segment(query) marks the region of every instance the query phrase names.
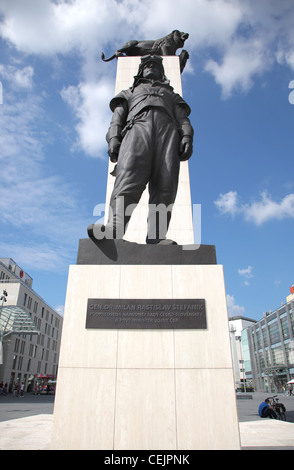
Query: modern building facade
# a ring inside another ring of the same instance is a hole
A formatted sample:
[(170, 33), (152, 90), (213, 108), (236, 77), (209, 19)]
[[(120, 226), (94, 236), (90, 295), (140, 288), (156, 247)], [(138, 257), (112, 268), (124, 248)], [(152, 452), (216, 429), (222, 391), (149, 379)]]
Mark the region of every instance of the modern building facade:
[(272, 393), (281, 392), (287, 389), (287, 382), (291, 380), (294, 376), (294, 295), (292, 294), (287, 297), (287, 303), (272, 312), (265, 314), (263, 319), (249, 326), (241, 332), (244, 365), (247, 381), (252, 381), (256, 391), (262, 391)]
[(246, 379), (244, 359), (244, 356), (241, 338), (242, 330), (255, 323), (257, 321), (246, 317), (240, 316), (237, 316), (229, 318), (229, 323), (231, 344), (232, 356), (236, 389), (245, 390), (245, 386), (251, 385), (251, 382), (249, 385)]
[[(14, 306), (24, 313), (27, 312), (33, 322), (37, 334), (29, 334), (25, 333), (17, 334), (16, 330), (3, 338), (2, 364), (0, 364), (0, 383), (8, 384), (8, 390), (12, 391), (15, 383), (24, 383), (24, 391), (33, 391), (37, 384), (42, 385), (47, 384), (48, 380), (55, 381), (57, 373), (63, 317), (45, 302), (32, 288), (33, 279), (26, 273), (10, 258), (0, 258), (0, 294), (6, 290), (5, 298), (0, 304), (0, 321), (1, 319), (1, 304), (4, 309), (10, 306)], [(3, 331), (3, 320), (0, 326)]]
[(241, 338), (242, 332), (247, 327), (256, 323), (256, 320), (241, 316), (235, 316), (229, 318), (229, 323), (231, 346), (232, 356), (234, 372), (235, 384), (237, 390), (245, 390), (245, 386), (250, 386), (252, 385), (251, 381), (246, 380), (245, 366), (245, 362), (244, 355)]

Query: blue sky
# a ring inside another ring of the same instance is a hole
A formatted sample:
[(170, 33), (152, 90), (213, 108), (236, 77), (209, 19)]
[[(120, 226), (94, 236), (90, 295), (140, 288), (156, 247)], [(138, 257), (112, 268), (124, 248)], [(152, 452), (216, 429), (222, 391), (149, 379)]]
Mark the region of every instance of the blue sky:
[(293, 156), (294, 104), (289, 86), (294, 77), (294, 5), (292, 0), (116, 0), (0, 0), (0, 75), (3, 101), (0, 105), (0, 150), (1, 172), (0, 197), (0, 257), (11, 257), (34, 278), (34, 288), (50, 305), (61, 309), (65, 301), (68, 266), (75, 263), (79, 238), (86, 238), (86, 226), (94, 221), (93, 210), (96, 205), (105, 202), (107, 167), (107, 149), (105, 136), (111, 115), (108, 104), (114, 92), (116, 62), (103, 63), (99, 57), (102, 51), (109, 56), (128, 39), (157, 39), (177, 28), (190, 34), (185, 47), (190, 52), (190, 59), (182, 76), (183, 96), (192, 108), (191, 119), (195, 132), (194, 153), (190, 161), (190, 171), (192, 202), (202, 207), (202, 243), (216, 245), (217, 259), (224, 268), (229, 314), (261, 319), (263, 312), (276, 309), (290, 292), (289, 288), (294, 282), (293, 255), (294, 204)]

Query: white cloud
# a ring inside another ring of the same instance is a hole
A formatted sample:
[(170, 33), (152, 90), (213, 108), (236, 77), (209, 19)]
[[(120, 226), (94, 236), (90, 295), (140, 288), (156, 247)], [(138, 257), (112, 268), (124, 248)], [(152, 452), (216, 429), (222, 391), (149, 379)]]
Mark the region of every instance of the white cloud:
[(218, 199), (214, 203), (222, 215), (223, 214), (228, 214), (232, 216), (234, 216), (238, 211), (239, 213), (238, 202), (238, 196), (236, 191), (230, 191), (228, 192), (220, 195)]
[(73, 0), (69, 1), (31, 0), (2, 0), (0, 7), (3, 19), (0, 25), (0, 35), (20, 51), (30, 54), (48, 55), (65, 54), (78, 51), (84, 59), (84, 80), (88, 81), (88, 65), (98, 60), (99, 51), (106, 49), (111, 53), (129, 39), (154, 39), (164, 36), (175, 28), (191, 33), (186, 46), (190, 53), (197, 52), (197, 60), (201, 61), (200, 66), (213, 75), (217, 83), (221, 86), (223, 97), (229, 97), (235, 90), (248, 91), (253, 84), (255, 76), (267, 71), (275, 61), (285, 64), (294, 70), (294, 12), (292, 0), (258, 0), (183, 0), (179, 2), (175, 0), (126, 0)]
[(121, 6), (114, 0), (75, 0), (71, 1), (29, 0), (1, 0), (0, 11), (5, 17), (0, 27), (0, 34), (22, 52), (46, 55), (50, 55), (58, 53), (66, 54), (74, 50), (84, 50), (88, 48), (97, 48), (105, 41), (121, 36), (121, 28), (119, 28), (123, 12), (128, 10), (130, 2), (123, 2)]
[(294, 194), (288, 194), (279, 202), (274, 201), (271, 196), (265, 191), (261, 193), (261, 199), (258, 201), (254, 201), (249, 204), (240, 202), (238, 195), (236, 191), (229, 191), (228, 193), (222, 194), (219, 197), (214, 203), (222, 215), (227, 215), (234, 216), (237, 214), (242, 215), (245, 220), (254, 222), (258, 226), (259, 226), (271, 220), (282, 220), (286, 218), (294, 218)]
[(102, 154), (106, 144), (105, 136), (111, 119), (111, 113), (109, 107), (109, 102), (113, 95), (113, 85), (109, 80), (102, 78), (95, 83), (91, 82), (85, 83), (81, 83), (77, 86), (70, 86), (61, 90), (61, 95), (64, 101), (69, 105), (78, 121), (76, 128), (78, 136), (77, 145), (87, 154), (93, 157), (106, 157)]
[(33, 85), (33, 81), (34, 69), (30, 66), (26, 66), (22, 68), (17, 68), (16, 66), (0, 64), (0, 76), (4, 79), (8, 81), (10, 85), (19, 89), (31, 89)]
[(271, 60), (268, 59), (263, 43), (259, 40), (254, 39), (254, 40), (243, 39), (235, 42), (228, 46), (225, 54), (222, 63), (220, 64), (213, 60), (209, 60), (204, 68), (213, 75), (216, 81), (222, 88), (222, 96), (226, 98), (230, 97), (232, 93), (235, 89), (239, 89), (244, 92), (248, 91), (252, 86), (253, 82), (253, 78), (256, 74), (260, 74), (266, 70), (271, 64)]
[(55, 307), (55, 309), (63, 318), (64, 314), (64, 310), (65, 306), (63, 305), (57, 305), (59, 306)]
[(51, 270), (56, 270), (67, 263), (71, 255), (72, 244), (86, 231), (87, 222), (82, 217), (83, 203), (78, 194), (63, 178), (55, 174), (49, 174), (45, 164), (44, 149), (50, 142), (50, 138), (44, 129), (48, 123), (43, 107), (42, 98), (37, 96), (32, 93), (28, 93), (20, 99), (7, 93), (4, 105), (0, 105), (0, 143), (1, 151), (0, 158), (2, 171), (1, 175), (0, 196), (1, 230), (5, 231), (5, 236), (9, 243), (0, 242), (1, 253), (7, 253), (25, 265)]
[(227, 300), (228, 316), (231, 317), (236, 316), (240, 316), (244, 315), (245, 311), (245, 307), (239, 305), (234, 302), (236, 302), (234, 296), (227, 294), (226, 298)]
[(225, 42), (221, 43), (219, 48), (220, 58), (212, 58), (207, 61), (205, 69), (213, 75), (216, 81), (222, 88), (222, 94), (224, 98), (230, 97), (234, 91), (247, 92), (252, 86), (254, 82), (254, 77), (268, 71), (274, 62), (283, 63), (294, 69), (294, 35), (293, 30), (294, 12), (292, 0), (285, 0), (278, 2), (274, 0), (247, 0), (233, 3), (238, 6), (240, 17), (235, 29)]
[(252, 272), (253, 268), (252, 266), (248, 266), (248, 268), (242, 269), (238, 269), (238, 271), (239, 275), (243, 277), (245, 279), (244, 281), (244, 285), (249, 286), (249, 279), (253, 278), (254, 276)]
[(0, 139), (0, 146), (1, 150), (0, 157), (7, 170), (2, 172), (1, 179), (12, 179), (17, 178), (18, 170), (14, 165), (11, 159), (12, 155), (17, 155), (20, 160), (26, 158), (26, 166), (23, 167), (27, 174), (31, 174), (33, 162), (43, 159), (43, 141), (46, 134), (41, 134), (38, 138), (34, 132), (35, 122), (46, 123), (46, 118), (42, 108), (42, 101), (40, 97), (30, 93), (21, 96), (21, 99), (5, 90), (3, 99), (4, 103), (0, 108), (0, 126), (1, 130)]
[(68, 269), (68, 265), (72, 260), (72, 255), (68, 247), (58, 245), (54, 243), (50, 244), (41, 240), (39, 242), (35, 240), (30, 243), (26, 240), (19, 240), (11, 238), (11, 242), (6, 242), (0, 241), (0, 250), (1, 256), (6, 256), (7, 253), (11, 258), (16, 260), (21, 265), (26, 267), (26, 269), (33, 269), (48, 272), (59, 272)]
[(239, 275), (243, 276), (247, 279), (249, 279), (253, 277), (253, 276), (252, 272), (253, 268), (252, 266), (248, 266), (248, 268), (242, 269), (238, 269), (238, 271)]
[[(143, 32), (143, 36), (150, 39), (160, 37), (174, 29), (179, 29), (191, 34), (186, 45), (188, 49), (194, 49), (205, 46), (218, 46), (227, 44), (230, 39), (235, 32), (242, 19), (243, 12), (240, 3), (223, 0), (182, 0), (180, 4), (177, 0), (163, 0), (159, 1), (154, 0), (146, 2), (137, 2), (141, 6), (137, 9), (136, 17), (132, 17)], [(144, 22), (141, 21), (144, 16)]]
[(289, 194), (284, 197), (280, 202), (273, 201), (266, 191), (261, 194), (261, 201), (256, 201), (248, 205), (244, 206), (244, 213), (246, 220), (253, 221), (256, 225), (260, 225), (270, 220), (276, 219), (281, 220), (285, 218), (294, 218), (294, 194)]

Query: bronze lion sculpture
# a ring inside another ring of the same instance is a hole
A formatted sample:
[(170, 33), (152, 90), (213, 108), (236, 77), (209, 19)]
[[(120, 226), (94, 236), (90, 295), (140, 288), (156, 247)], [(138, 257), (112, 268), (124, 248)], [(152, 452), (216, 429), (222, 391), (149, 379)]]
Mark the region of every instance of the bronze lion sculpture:
[[(175, 55), (177, 49), (182, 48), (186, 40), (189, 36), (189, 33), (180, 32), (179, 30), (175, 30), (171, 32), (171, 33), (164, 37), (156, 40), (151, 40), (141, 41), (131, 40), (126, 43), (119, 49), (110, 57), (106, 59), (104, 54), (102, 51), (101, 57), (103, 61), (107, 62), (112, 60), (117, 57), (124, 56), (143, 56), (149, 54), (162, 56)], [(181, 52), (185, 53), (180, 57), (186, 56), (186, 61), (189, 56), (186, 50)]]

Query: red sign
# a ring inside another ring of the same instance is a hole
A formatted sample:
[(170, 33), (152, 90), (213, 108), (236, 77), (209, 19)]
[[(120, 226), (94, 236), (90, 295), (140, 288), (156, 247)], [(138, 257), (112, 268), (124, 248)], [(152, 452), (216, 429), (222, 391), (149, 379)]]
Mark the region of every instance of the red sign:
[(39, 374), (35, 374), (35, 377), (38, 378), (50, 378), (52, 379), (56, 377), (53, 375)]
[(290, 290), (291, 294), (294, 294), (294, 283), (291, 287), (290, 285)]

